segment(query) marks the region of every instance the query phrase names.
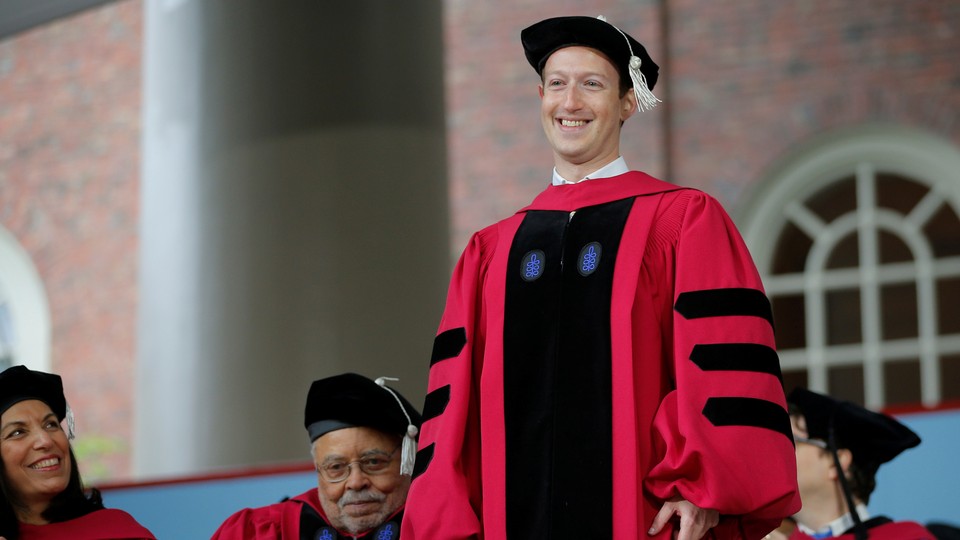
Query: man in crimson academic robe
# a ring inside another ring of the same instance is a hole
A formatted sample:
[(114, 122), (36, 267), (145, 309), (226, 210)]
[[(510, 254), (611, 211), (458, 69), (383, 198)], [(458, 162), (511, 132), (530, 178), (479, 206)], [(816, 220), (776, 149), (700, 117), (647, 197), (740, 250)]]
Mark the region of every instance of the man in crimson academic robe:
[(227, 519), (213, 535), (212, 540), (334, 540), (343, 539), (394, 540), (398, 538), (416, 450), (415, 440), (420, 423), (420, 414), (399, 392), (385, 385), (385, 377), (374, 381), (358, 374), (349, 373), (313, 381), (307, 399), (304, 424), (310, 437), (312, 456), (318, 472), (318, 486), (283, 502), (259, 508), (241, 510)]
[[(799, 488), (804, 508), (793, 517), (796, 526), (789, 538), (793, 540), (829, 539), (847, 540), (936, 540), (935, 536), (918, 522), (895, 522), (884, 516), (871, 516), (867, 508), (870, 496), (876, 486), (875, 475), (881, 465), (892, 460), (902, 452), (920, 444), (920, 439), (914, 432), (890, 416), (872, 411), (850, 402), (798, 388), (788, 398), (792, 427), (796, 445)], [(787, 537), (773, 532), (771, 539)]]
[(553, 183), (522, 211), (474, 234), (454, 271), (432, 355), (422, 434), (402, 532), (403, 540), (483, 538), (520, 540), (580, 538), (760, 538), (799, 509), (794, 450), (775, 348), (771, 311), (751, 257), (727, 214), (712, 197), (629, 170), (620, 152), (620, 124), (658, 101), (652, 93), (659, 69), (639, 42), (604, 20), (586, 17), (560, 17), (539, 22), (520, 33), (526, 57), (540, 76), (541, 120), (554, 155)]

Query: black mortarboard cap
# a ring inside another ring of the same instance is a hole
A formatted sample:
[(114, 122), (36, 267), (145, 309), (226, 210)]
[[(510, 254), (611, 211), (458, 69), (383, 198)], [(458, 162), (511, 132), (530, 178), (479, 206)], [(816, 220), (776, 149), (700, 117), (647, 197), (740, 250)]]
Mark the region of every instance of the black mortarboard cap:
[(18, 402), (32, 399), (39, 400), (47, 404), (61, 422), (67, 415), (67, 407), (64, 395), (61, 377), (57, 375), (31, 370), (21, 365), (8, 368), (0, 374), (0, 415)]
[(603, 53), (609, 58), (625, 81), (632, 81), (639, 107), (643, 110), (651, 109), (659, 101), (651, 92), (658, 78), (659, 67), (651, 58), (642, 44), (604, 19), (582, 16), (566, 16), (546, 19), (530, 26), (521, 32), (521, 40), (527, 60), (540, 76), (548, 58), (559, 49), (572, 46), (581, 46), (593, 48)]
[(400, 475), (412, 475), (416, 455), (416, 440), (422, 420), (419, 412), (397, 391), (385, 385), (385, 380), (397, 380), (381, 377), (374, 381), (356, 373), (347, 373), (314, 381), (309, 391), (305, 411), (304, 423), (311, 442), (332, 431), (352, 427), (366, 427), (376, 429), (384, 433), (402, 435), (402, 445)]
[(421, 417), (418, 411), (397, 391), (356, 373), (346, 373), (314, 381), (309, 391), (306, 404), (304, 424), (312, 441), (331, 431), (348, 427), (370, 427), (386, 433), (404, 435), (408, 434), (408, 426), (412, 425), (419, 429), (421, 422)]
[(797, 387), (789, 396), (787, 401), (799, 408), (805, 419), (808, 433), (810, 438), (829, 441), (832, 423), (836, 448), (845, 448), (850, 450), (853, 456), (853, 461), (861, 468), (875, 474), (880, 465), (890, 461), (905, 450), (919, 445), (921, 440), (914, 432), (895, 419), (885, 414), (874, 412), (851, 402), (838, 399)]

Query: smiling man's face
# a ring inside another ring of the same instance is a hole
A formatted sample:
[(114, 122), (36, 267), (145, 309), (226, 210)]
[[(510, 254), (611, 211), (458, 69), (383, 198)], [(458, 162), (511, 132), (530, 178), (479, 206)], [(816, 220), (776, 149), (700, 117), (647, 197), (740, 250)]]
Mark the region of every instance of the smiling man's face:
[[(351, 427), (326, 433), (315, 441), (313, 447), (313, 458), (318, 469), (348, 467), (349, 473), (346, 478), (338, 482), (329, 482), (322, 473), (318, 473), (318, 492), (321, 505), (331, 524), (339, 530), (352, 534), (358, 534), (379, 526), (405, 503), (411, 477), (400, 475), (399, 454), (400, 437), (364, 427)], [(376, 464), (379, 470), (381, 460), (388, 460), (388, 466), (371, 474), (365, 473), (360, 466), (362, 460), (369, 464)]]
[(586, 175), (615, 160), (619, 155), (620, 124), (636, 111), (636, 103), (631, 92), (620, 95), (619, 73), (607, 57), (595, 49), (571, 45), (554, 52), (545, 63), (540, 87), (542, 124), (547, 138), (554, 152), (556, 169), (566, 180), (580, 180), (567, 175)]

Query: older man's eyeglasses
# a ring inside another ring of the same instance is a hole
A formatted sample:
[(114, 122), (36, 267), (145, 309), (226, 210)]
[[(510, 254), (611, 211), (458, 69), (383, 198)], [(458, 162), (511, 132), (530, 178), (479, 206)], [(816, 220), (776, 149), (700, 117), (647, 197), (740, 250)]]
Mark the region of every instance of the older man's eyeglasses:
[(327, 462), (317, 467), (318, 473), (327, 481), (333, 483), (338, 483), (346, 480), (351, 475), (351, 468), (355, 463), (365, 475), (373, 476), (385, 473), (390, 468), (393, 458), (400, 446), (399, 446), (388, 454), (380, 452), (365, 456), (360, 459), (347, 462), (343, 461), (335, 461)]
[(803, 443), (812, 445), (818, 447), (822, 449), (827, 449), (828, 447), (827, 443), (824, 441), (816, 439), (812, 439), (795, 435), (793, 438), (796, 443)]

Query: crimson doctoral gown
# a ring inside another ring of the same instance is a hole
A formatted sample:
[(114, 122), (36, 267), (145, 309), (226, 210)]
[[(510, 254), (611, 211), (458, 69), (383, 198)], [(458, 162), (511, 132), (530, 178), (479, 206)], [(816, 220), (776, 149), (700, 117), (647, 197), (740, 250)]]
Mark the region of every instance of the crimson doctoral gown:
[(331, 525), (321, 506), (316, 487), (302, 494), (279, 503), (258, 508), (247, 508), (237, 512), (224, 521), (211, 538), (213, 540), (338, 540), (361, 538), (380, 540), (396, 540), (399, 535), (399, 525), (403, 516), (403, 507), (397, 512), (376, 528), (356, 536), (339, 531)]
[[(752, 259), (727, 214), (712, 197), (634, 172), (547, 189), (522, 211), (475, 234), (455, 267), (433, 351), (417, 461), (402, 530), (403, 540), (581, 538), (643, 539), (663, 501), (676, 495), (722, 514), (714, 538), (759, 538), (799, 509), (794, 450), (775, 348), (771, 310)], [(669, 538), (669, 526), (657, 538)]]
[(155, 540), (154, 534), (139, 524), (134, 518), (124, 511), (116, 509), (101, 509), (72, 520), (44, 525), (34, 525), (20, 524), (20, 540), (23, 540), (127, 540)]

